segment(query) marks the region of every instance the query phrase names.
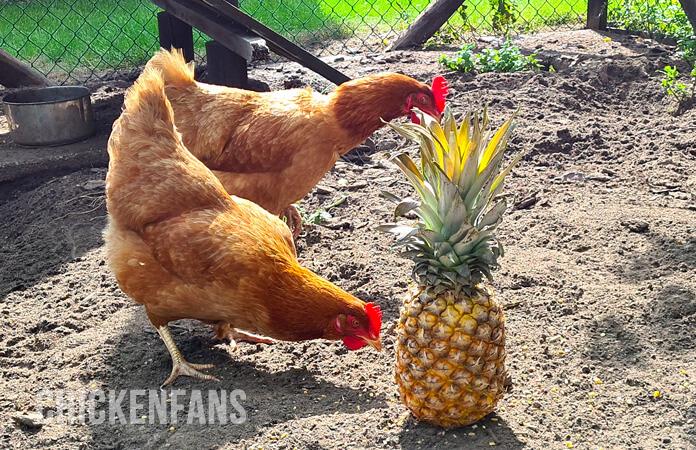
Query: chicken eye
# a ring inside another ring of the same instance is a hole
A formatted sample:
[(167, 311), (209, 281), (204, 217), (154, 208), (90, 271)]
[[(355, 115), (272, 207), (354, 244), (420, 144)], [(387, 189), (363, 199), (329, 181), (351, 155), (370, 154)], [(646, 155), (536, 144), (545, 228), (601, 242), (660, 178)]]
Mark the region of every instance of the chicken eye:
[(356, 328), (359, 326), (359, 323), (357, 319), (353, 318), (349, 321), (350, 326)]
[(426, 105), (429, 103), (429, 98), (425, 96), (423, 96), (422, 98), (421, 96), (420, 102), (421, 104)]

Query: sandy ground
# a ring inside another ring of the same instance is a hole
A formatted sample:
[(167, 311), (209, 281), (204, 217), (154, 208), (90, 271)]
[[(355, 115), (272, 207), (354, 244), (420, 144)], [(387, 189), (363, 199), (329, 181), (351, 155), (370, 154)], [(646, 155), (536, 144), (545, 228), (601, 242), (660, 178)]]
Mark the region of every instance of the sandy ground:
[[(335, 64), (354, 77), (385, 70), (400, 71), (425, 81), (442, 72), (453, 87), (452, 108), (460, 112), (488, 103), (494, 126), (519, 107), (520, 111), (510, 153), (523, 149), (528, 152), (506, 183), (513, 205), (498, 232), (507, 252), (492, 285), (499, 299), (508, 306), (508, 365), (514, 384), (495, 413), (473, 426), (447, 431), (414, 421), (399, 401), (393, 379), (393, 325), (410, 280), (410, 263), (388, 250), (392, 239), (373, 230), (377, 224), (391, 219), (390, 204), (378, 194), (384, 189), (404, 196), (411, 193), (401, 174), (385, 160), (384, 151), (417, 151), (386, 128), (375, 133), (371, 144), (348, 153), (300, 205), (310, 215), (345, 197), (320, 224), (308, 224), (297, 248), (306, 265), (364, 300), (379, 303), (384, 311), (384, 353), (366, 349), (350, 353), (341, 344), (319, 341), (265, 345), (241, 343), (234, 353), (214, 339), (210, 328), (193, 321), (180, 321), (172, 327), (175, 340), (190, 361), (214, 363), (219, 383), (182, 378), (162, 394), (157, 388), (170, 372), (170, 357), (142, 309), (120, 291), (104, 262), (101, 233), (105, 223), (102, 168), (0, 184), (0, 448), (424, 448), (596, 448), (613, 449), (696, 448), (696, 363), (696, 141), (695, 110), (677, 118), (669, 113), (674, 104), (663, 93), (656, 70), (673, 61), (672, 48), (635, 38), (582, 31), (524, 37), (520, 45), (528, 52), (538, 50), (541, 61), (557, 72), (465, 75), (444, 71), (436, 62), (442, 51), (352, 56)], [(38, 392), (149, 390), (141, 400), (163, 395), (184, 405), (176, 424), (156, 422), (147, 408), (131, 410), (126, 396), (123, 423), (61, 423), (49, 417), (67, 410), (49, 397), (37, 406)], [(238, 403), (247, 417), (243, 424), (185, 422), (196, 409), (195, 392), (203, 391), (206, 410), (209, 390), (231, 394), (237, 388), (246, 394)], [(291, 79), (324, 91), (332, 87), (293, 63), (254, 68), (252, 75), (278, 89)], [(12, 417), (38, 410), (47, 418), (40, 429), (16, 424)], [(102, 117), (113, 117), (120, 108), (121, 94), (110, 91)]]

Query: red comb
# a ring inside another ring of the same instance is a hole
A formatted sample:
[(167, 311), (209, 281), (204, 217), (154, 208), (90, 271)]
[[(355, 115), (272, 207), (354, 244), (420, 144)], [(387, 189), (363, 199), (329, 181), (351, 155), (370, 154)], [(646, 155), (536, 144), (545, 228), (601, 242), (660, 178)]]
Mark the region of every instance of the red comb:
[(434, 96), (436, 105), (440, 112), (444, 111), (445, 103), (445, 99), (449, 93), (449, 86), (447, 82), (444, 77), (440, 76), (436, 76), (432, 83), (431, 90)]
[(365, 306), (365, 310), (368, 317), (370, 321), (370, 334), (378, 337), (380, 333), (382, 313), (379, 306), (377, 306), (373, 303), (367, 303)]

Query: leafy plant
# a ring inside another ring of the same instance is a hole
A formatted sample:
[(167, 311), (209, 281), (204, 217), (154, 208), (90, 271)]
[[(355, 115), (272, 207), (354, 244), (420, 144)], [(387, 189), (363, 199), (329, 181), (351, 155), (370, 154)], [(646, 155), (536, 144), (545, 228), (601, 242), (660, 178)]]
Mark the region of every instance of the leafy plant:
[(499, 50), (493, 49), (485, 49), (479, 54), (474, 54), (475, 44), (471, 43), (463, 45), (461, 50), (454, 54), (452, 60), (445, 55), (440, 56), (439, 61), (448, 68), (464, 72), (474, 71), (481, 72), (513, 72), (529, 70), (539, 70), (540, 66), (534, 54), (527, 56), (523, 55), (517, 47), (509, 40), (506, 40)]
[(342, 196), (332, 203), (322, 208), (317, 209), (317, 210), (310, 214), (308, 214), (298, 205), (296, 205), (302, 219), (303, 224), (311, 223), (315, 224), (319, 224), (332, 218), (332, 215), (328, 212), (333, 208), (340, 205), (346, 201), (347, 196)]
[(608, 19), (612, 24), (625, 29), (637, 31), (645, 31), (656, 35), (671, 36), (677, 39), (687, 38), (693, 35), (694, 31), (681, 5), (679, 0), (663, 0), (655, 2), (647, 2), (643, 0), (622, 0), (610, 2), (609, 15)]
[(688, 84), (683, 83), (677, 80), (680, 74), (676, 66), (665, 66), (664, 70), (657, 71), (665, 76), (661, 81), (665, 93), (675, 98), (677, 102), (677, 107), (674, 112), (677, 116), (688, 109), (693, 105), (696, 92), (696, 64), (690, 74), (691, 78)]
[(647, 32), (651, 35), (660, 37), (669, 36), (677, 39), (677, 46), (686, 60), (693, 63), (696, 59), (696, 39), (693, 28), (681, 5), (679, 0), (663, 0), (655, 2), (648, 2), (636, 0), (611, 1), (609, 9), (609, 20), (613, 26), (630, 30)]
[(440, 63), (451, 69), (460, 71), (465, 73), (476, 69), (476, 56), (473, 52), (476, 44), (470, 43), (462, 46), (460, 51), (456, 52), (453, 57), (453, 59), (449, 59), (446, 55), (441, 55), (439, 59)]
[(495, 31), (506, 35), (511, 27), (517, 22), (519, 14), (516, 3), (512, 0), (489, 0), (492, 11), (494, 11), (492, 21), (492, 26)]
[(696, 37), (691, 36), (677, 40), (677, 46), (683, 57), (687, 62), (692, 63), (696, 62)]

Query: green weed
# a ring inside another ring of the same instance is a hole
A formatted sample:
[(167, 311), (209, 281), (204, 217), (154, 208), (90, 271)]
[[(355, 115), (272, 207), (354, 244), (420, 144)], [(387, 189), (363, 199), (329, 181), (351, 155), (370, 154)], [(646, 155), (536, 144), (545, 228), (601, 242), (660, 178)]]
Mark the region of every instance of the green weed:
[(665, 76), (661, 81), (665, 93), (674, 98), (677, 102), (677, 106), (673, 112), (678, 116), (688, 109), (693, 106), (696, 89), (696, 64), (690, 74), (690, 79), (688, 83), (683, 83), (677, 80), (680, 74), (676, 66), (665, 66), (664, 70), (657, 71)]
[(332, 218), (332, 215), (328, 212), (335, 207), (340, 205), (346, 201), (347, 196), (341, 196), (334, 202), (311, 213), (308, 213), (301, 208), (298, 204), (295, 205), (302, 219), (302, 223), (305, 224), (310, 223), (315, 224), (319, 224)]
[(468, 72), (473, 71), (481, 73), (486, 72), (512, 72), (532, 70), (539, 70), (540, 66), (534, 54), (527, 56), (523, 55), (517, 47), (509, 40), (506, 40), (499, 50), (493, 49), (485, 49), (479, 54), (474, 53), (475, 48), (475, 44), (465, 44), (451, 59), (444, 55), (439, 58), (440, 63), (451, 69), (463, 72)]

